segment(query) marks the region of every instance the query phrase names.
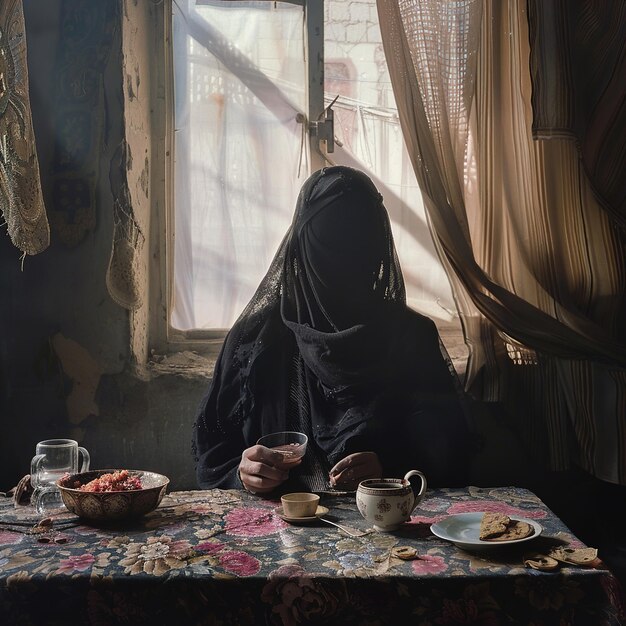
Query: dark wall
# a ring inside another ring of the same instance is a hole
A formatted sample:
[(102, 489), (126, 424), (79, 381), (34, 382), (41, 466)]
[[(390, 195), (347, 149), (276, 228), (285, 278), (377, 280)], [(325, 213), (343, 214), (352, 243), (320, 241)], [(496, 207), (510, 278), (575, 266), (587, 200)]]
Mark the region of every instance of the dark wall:
[[(104, 83), (104, 91), (92, 117), (101, 128), (100, 145), (88, 152), (89, 163), (75, 163), (73, 176), (86, 172), (95, 185), (94, 220), (79, 241), (68, 243), (52, 219), (50, 247), (38, 255), (26, 258), (21, 269), (20, 252), (7, 237), (0, 237), (0, 411), (2, 430), (0, 441), (0, 490), (10, 489), (28, 471), (37, 441), (53, 437), (72, 437), (90, 450), (93, 468), (123, 467), (159, 471), (170, 476), (172, 489), (196, 487), (190, 445), (193, 415), (208, 382), (207, 376), (184, 377), (167, 374), (140, 381), (129, 370), (129, 313), (110, 298), (104, 281), (111, 250), (113, 222), (109, 170), (111, 158), (119, 142), (122, 69), (119, 29), (112, 31), (109, 54), (97, 78)], [(53, 189), (59, 178), (58, 153), (62, 135), (59, 129), (61, 106), (59, 92), (64, 66), (59, 59), (64, 4), (59, 0), (24, 0), (31, 104), (45, 200), (49, 215), (60, 206)], [(116, 0), (82, 0), (82, 9), (90, 11)], [(88, 59), (93, 40), (87, 39), (83, 44)], [(83, 75), (91, 80), (90, 65), (86, 62)]]

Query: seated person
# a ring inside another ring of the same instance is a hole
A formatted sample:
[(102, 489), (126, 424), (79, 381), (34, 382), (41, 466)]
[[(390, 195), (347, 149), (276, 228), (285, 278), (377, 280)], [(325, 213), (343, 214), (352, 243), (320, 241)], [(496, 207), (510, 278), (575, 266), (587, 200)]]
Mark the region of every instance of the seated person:
[[(208, 393), (203, 401), (193, 429), (198, 481), (200, 488), (242, 488), (261, 494), (288, 490), (356, 489), (361, 479), (402, 476), (410, 469), (422, 469), (431, 485), (448, 486), (466, 484), (468, 429), (460, 391), (450, 362), (445, 360), (435, 323), (406, 306), (405, 288), (393, 241), (389, 218), (381, 196), (370, 179), (361, 171), (335, 165), (316, 172), (305, 182), (299, 196), (292, 224), (257, 291), (225, 339)], [(287, 430), (304, 432), (309, 438), (306, 455), (299, 465), (284, 466), (281, 454), (255, 443), (262, 435)]]

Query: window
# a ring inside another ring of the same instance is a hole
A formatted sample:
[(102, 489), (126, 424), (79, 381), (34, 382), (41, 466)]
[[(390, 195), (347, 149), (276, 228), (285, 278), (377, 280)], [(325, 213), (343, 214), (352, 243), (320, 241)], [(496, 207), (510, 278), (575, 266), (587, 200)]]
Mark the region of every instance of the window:
[[(166, 224), (168, 250), (167, 277), (163, 288), (168, 304), (162, 316), (169, 326), (163, 337), (182, 345), (218, 345), (254, 292), (290, 223), (299, 189), (310, 173), (327, 163), (351, 165), (367, 171), (381, 191), (390, 214), (411, 305), (424, 313), (445, 319), (455, 309), (446, 277), (432, 245), (418, 189), (404, 146), (381, 42), (375, 0), (282, 1), (172, 0), (169, 25), (172, 63), (169, 76), (174, 124), (169, 136), (172, 159), (169, 172), (173, 181)], [(309, 132), (331, 103), (334, 116), (334, 150)]]

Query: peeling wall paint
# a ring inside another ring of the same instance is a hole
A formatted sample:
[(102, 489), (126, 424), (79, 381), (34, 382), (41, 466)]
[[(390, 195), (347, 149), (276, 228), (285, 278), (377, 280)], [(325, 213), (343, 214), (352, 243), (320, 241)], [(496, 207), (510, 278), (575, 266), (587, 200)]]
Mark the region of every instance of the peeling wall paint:
[(91, 415), (99, 415), (98, 407), (95, 401), (96, 393), (102, 373), (100, 366), (85, 348), (75, 341), (58, 333), (50, 339), (53, 349), (61, 364), (64, 373), (72, 382), (71, 390), (66, 399), (69, 424), (78, 425)]
[[(151, 67), (150, 38), (153, 32), (152, 3), (138, 3), (125, 0), (122, 21), (122, 70), (127, 78), (124, 84), (124, 132), (130, 153), (138, 157), (127, 162), (126, 173), (131, 206), (135, 218), (146, 240), (150, 240), (151, 207), (150, 184), (150, 172), (152, 125), (151, 83), (150, 76)], [(142, 305), (131, 312), (131, 347), (134, 361), (139, 371), (148, 360), (148, 319), (150, 302), (148, 297), (143, 299)], [(136, 281), (147, 293), (149, 288), (149, 246), (144, 246), (138, 253), (137, 263), (134, 268)]]

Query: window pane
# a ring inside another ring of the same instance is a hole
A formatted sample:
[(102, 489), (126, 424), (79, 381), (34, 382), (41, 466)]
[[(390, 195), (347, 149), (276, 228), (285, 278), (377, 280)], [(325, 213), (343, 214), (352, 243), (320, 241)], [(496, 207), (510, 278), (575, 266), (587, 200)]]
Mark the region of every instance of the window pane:
[[(179, 330), (229, 328), (252, 295), (290, 223), (299, 188), (309, 172), (302, 126), (296, 120), (297, 113), (305, 110), (305, 45), (302, 7), (284, 2), (236, 2), (203, 0), (175, 3), (174, 25), (176, 134), (175, 151), (175, 244), (171, 325)], [(335, 134), (339, 142), (330, 161), (364, 169), (383, 193), (390, 217), (407, 287), (408, 304), (425, 313), (448, 322), (455, 309), (447, 278), (433, 248), (419, 189), (404, 145), (380, 36), (375, 0), (325, 0), (325, 104), (335, 99)]]
[(303, 7), (281, 2), (226, 2), (201, 0), (174, 8), (173, 36), (175, 89), (175, 242), (171, 325), (179, 330), (229, 328), (251, 297), (264, 274), (290, 222), (299, 189), (308, 172), (302, 126), (296, 120), (296, 114), (305, 110), (305, 83)]

